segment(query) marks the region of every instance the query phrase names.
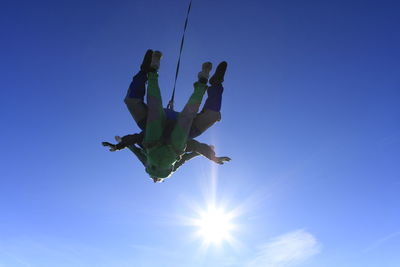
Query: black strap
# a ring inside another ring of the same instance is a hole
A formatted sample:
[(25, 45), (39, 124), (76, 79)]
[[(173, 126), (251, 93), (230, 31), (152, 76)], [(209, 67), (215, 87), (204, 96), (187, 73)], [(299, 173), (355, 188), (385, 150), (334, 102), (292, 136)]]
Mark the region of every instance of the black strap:
[(176, 89), (176, 84), (179, 72), (181, 56), (184, 44), (186, 29), (187, 27), (190, 10), (191, 10), (192, 0), (191, 0), (188, 8), (185, 22), (184, 27), (180, 48), (178, 60), (177, 64), (175, 77), (173, 90), (172, 95), (167, 107), (168, 109), (172, 109), (173, 111), (175, 93)]

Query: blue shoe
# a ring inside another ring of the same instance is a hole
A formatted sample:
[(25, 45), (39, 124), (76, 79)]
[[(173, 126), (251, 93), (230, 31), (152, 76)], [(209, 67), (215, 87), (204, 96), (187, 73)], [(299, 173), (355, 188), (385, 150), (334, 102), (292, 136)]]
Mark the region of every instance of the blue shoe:
[(216, 70), (213, 76), (210, 78), (209, 83), (212, 85), (217, 85), (221, 84), (224, 80), (224, 76), (227, 68), (227, 63), (225, 60), (218, 65)]
[(143, 71), (146, 72), (146, 73), (150, 71), (150, 67), (153, 53), (153, 50), (149, 49), (146, 53), (144, 57), (140, 68), (142, 72)]

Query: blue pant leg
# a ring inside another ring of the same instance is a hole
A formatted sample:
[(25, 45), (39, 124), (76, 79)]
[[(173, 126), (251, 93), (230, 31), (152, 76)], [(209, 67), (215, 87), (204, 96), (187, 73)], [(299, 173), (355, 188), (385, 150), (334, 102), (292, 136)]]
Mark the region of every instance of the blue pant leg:
[(125, 104), (126, 104), (129, 111), (134, 119), (141, 130), (145, 129), (147, 117), (148, 107), (144, 102), (144, 98), (146, 90), (146, 83), (148, 79), (146, 72), (140, 71), (133, 77), (132, 83), (131, 81), (128, 91), (124, 100)]
[(143, 71), (139, 71), (133, 78), (132, 82), (131, 82), (127, 93), (126, 98), (134, 98), (141, 99), (143, 102), (145, 93), (147, 78), (147, 73)]
[(207, 94), (208, 96), (201, 112), (196, 116), (194, 120), (189, 134), (189, 138), (194, 138), (200, 135), (217, 122), (221, 120), (221, 114), (222, 94), (224, 89), (221, 83), (220, 85), (213, 85), (207, 89)]
[(207, 93), (208, 96), (204, 105), (203, 110), (209, 109), (220, 113), (222, 101), (222, 94), (224, 89), (222, 84), (217, 85), (212, 85), (212, 86), (208, 88)]

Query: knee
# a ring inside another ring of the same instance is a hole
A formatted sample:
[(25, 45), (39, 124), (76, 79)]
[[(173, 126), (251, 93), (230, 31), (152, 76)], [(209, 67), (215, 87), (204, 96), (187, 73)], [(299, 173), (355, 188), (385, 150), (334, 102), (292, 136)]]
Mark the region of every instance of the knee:
[(143, 120), (147, 115), (147, 107), (141, 99), (131, 98), (126, 97), (124, 100), (125, 103), (129, 111), (137, 122)]
[(205, 121), (212, 125), (213, 124), (220, 121), (222, 117), (220, 111), (216, 111), (209, 109), (204, 109), (202, 112), (204, 113)]
[(221, 120), (221, 114), (220, 112), (206, 109), (201, 112), (195, 119), (192, 125), (191, 132), (191, 137), (193, 138), (200, 135), (217, 122)]
[(127, 95), (124, 99), (124, 103), (129, 107), (133, 107), (132, 108), (138, 104), (139, 104), (144, 101), (138, 98), (131, 98), (128, 96)]
[(194, 125), (193, 124), (190, 130), (189, 137), (190, 138), (195, 138), (202, 134), (202, 131), (199, 129)]
[(140, 99), (130, 98), (126, 98), (125, 97), (124, 102), (129, 110), (130, 112), (137, 113), (146, 113), (147, 111), (147, 107), (145, 103)]
[(130, 109), (132, 109), (135, 104), (132, 98), (129, 98), (127, 95), (124, 99), (124, 102), (126, 106)]

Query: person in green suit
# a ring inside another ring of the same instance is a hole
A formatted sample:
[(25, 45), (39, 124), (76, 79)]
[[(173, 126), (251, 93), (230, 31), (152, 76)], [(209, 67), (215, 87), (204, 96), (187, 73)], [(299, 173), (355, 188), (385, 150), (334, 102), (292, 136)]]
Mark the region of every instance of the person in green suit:
[[(130, 112), (138, 125), (142, 129), (141, 133), (116, 138), (118, 144), (112, 144), (108, 142), (101, 143), (112, 151), (129, 148), (145, 166), (146, 171), (155, 182), (162, 182), (180, 167), (184, 162), (198, 155), (202, 155), (219, 164), (230, 161), (230, 157), (216, 157), (213, 146), (201, 143), (193, 139), (221, 119), (222, 85), (227, 66), (227, 62), (221, 62), (218, 66), (216, 71), (209, 81), (209, 74), (212, 68), (212, 64), (208, 62), (202, 64), (202, 69), (198, 74), (198, 80), (194, 84), (194, 90), (183, 110), (179, 113), (172, 110), (163, 108), (161, 95), (158, 80), (158, 72), (162, 55), (160, 51), (147, 50), (140, 71), (135, 75), (129, 88), (125, 101)], [(207, 91), (208, 97), (202, 111), (198, 113), (204, 95)], [(147, 81), (147, 104), (143, 103)], [(210, 81), (211, 87), (206, 85)]]

